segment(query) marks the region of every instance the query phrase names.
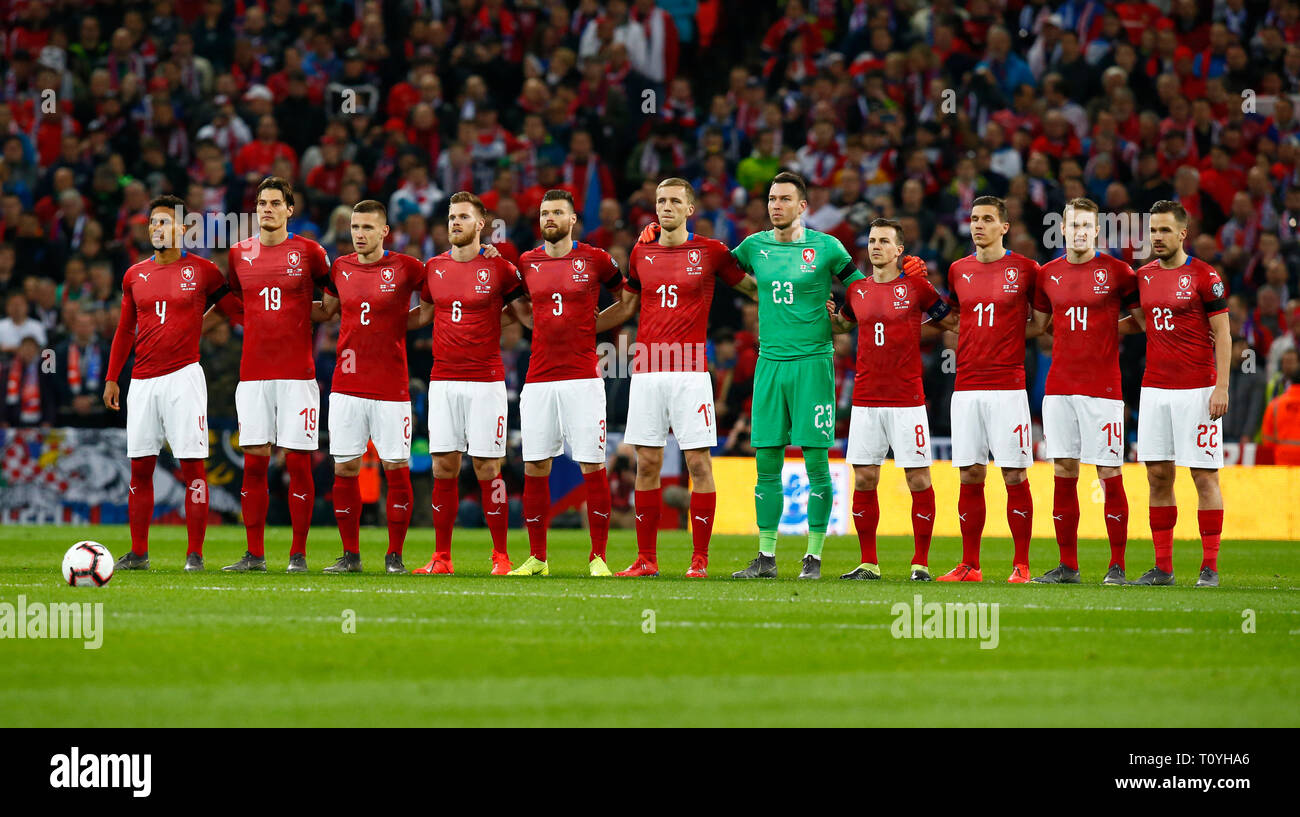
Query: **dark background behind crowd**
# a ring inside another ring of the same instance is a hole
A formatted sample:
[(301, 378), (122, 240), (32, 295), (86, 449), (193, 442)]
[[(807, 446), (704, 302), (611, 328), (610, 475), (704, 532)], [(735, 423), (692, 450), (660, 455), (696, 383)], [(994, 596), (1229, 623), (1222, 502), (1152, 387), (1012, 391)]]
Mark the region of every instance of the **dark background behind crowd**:
[[(733, 245), (767, 224), (765, 185), (780, 168), (794, 169), (810, 179), (808, 226), (838, 236), (866, 270), (865, 227), (876, 215), (901, 219), (908, 252), (924, 258), (941, 292), (949, 263), (971, 252), (966, 216), (976, 195), (1004, 196), (1013, 221), (1006, 246), (1043, 263), (1062, 252), (1048, 246), (1050, 218), (1073, 196), (1090, 196), (1109, 213), (1142, 213), (1157, 199), (1178, 199), (1192, 215), (1187, 250), (1217, 267), (1229, 285), (1236, 366), (1224, 436), (1230, 442), (1255, 439), (1266, 402), (1296, 373), (1300, 196), (1300, 3), (1284, 0), (918, 2), (677, 0), (158, 0), (153, 2), (0, 0), (4, 34), (0, 92), (0, 385), (5, 389), (0, 425), (122, 425), (99, 400), (124, 271), (149, 254), (146, 203), (161, 192), (179, 194), (195, 214), (251, 213), (256, 182), (272, 173), (294, 180), (297, 208), (289, 229), (321, 241), (332, 259), (351, 251), (347, 218), (354, 202), (373, 197), (389, 205), (390, 249), (425, 258), (447, 250), (446, 198), (462, 188), (478, 192), (492, 212), (487, 237), (512, 259), (539, 242), (535, 214), (544, 190), (563, 186), (576, 196), (581, 239), (609, 250), (622, 265), (641, 227), (653, 218), (656, 180), (683, 175), (700, 193), (692, 230)], [(723, 287), (712, 304), (710, 348), (724, 449), (747, 453), (747, 408), (757, 352), (756, 309)], [(233, 427), (241, 331), (222, 324), (202, 339), (213, 428)], [(933, 433), (948, 434), (952, 336), (924, 348)], [(1132, 433), (1146, 341), (1139, 334), (1123, 341), (1122, 364)], [(513, 325), (501, 341), (513, 401), (529, 360), (526, 333)], [(1051, 352), (1047, 338), (1026, 344), (1031, 404), (1037, 415)], [(844, 408), (852, 392), (854, 338), (839, 336), (835, 366)], [(408, 340), (412, 382), (427, 380), (431, 349), (425, 330)], [(224, 267), (226, 239), (213, 219), (199, 226), (200, 252)], [(338, 328), (317, 328), (317, 374), (327, 390)], [(626, 414), (627, 378), (608, 379), (610, 423), (617, 430)], [(1138, 266), (1134, 243), (1111, 239), (1108, 251)], [(631, 344), (635, 325), (604, 341)]]

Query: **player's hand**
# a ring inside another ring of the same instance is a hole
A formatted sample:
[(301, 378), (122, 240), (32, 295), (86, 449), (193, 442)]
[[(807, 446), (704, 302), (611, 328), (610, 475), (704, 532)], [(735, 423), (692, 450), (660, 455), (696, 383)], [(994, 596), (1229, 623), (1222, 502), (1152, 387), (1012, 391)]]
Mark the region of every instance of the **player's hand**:
[(1212, 391), (1209, 402), (1209, 411), (1211, 420), (1217, 420), (1225, 415), (1228, 405), (1229, 399), (1227, 387), (1223, 385), (1216, 385)]
[(657, 243), (661, 230), (661, 226), (656, 222), (650, 222), (642, 231), (637, 243)]
[(826, 308), (829, 318), (833, 321), (836, 319), (838, 311), (834, 299), (828, 299), (826, 303)]
[(916, 256), (906, 255), (901, 258), (901, 268), (905, 274), (921, 277), (928, 277), (928, 266), (925, 261)]
[(119, 399), (120, 392), (118, 383), (113, 381), (108, 381), (105, 385), (103, 400), (106, 407), (115, 411), (120, 410)]
[(492, 244), (484, 244), (481, 249), (480, 254), (489, 259), (500, 257), (501, 255), (500, 251)]

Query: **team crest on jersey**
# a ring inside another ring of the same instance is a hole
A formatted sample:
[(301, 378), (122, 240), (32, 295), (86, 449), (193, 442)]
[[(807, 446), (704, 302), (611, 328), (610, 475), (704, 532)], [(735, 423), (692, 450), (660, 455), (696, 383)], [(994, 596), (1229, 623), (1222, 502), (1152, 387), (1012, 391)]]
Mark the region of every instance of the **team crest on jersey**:
[(815, 248), (805, 248), (802, 252), (802, 257), (805, 264), (812, 264), (815, 262), (816, 252)]
[(688, 264), (691, 266), (697, 266), (700, 264), (701, 254), (698, 249), (692, 249), (688, 251)]
[(193, 266), (187, 266), (182, 269), (181, 274), (182, 277), (186, 282), (194, 280), (195, 272)]
[(1191, 276), (1183, 274), (1178, 278), (1178, 286), (1179, 290), (1188, 290), (1191, 286)]
[(895, 286), (893, 291), (896, 299), (904, 299), (907, 295), (907, 286), (900, 284)]
[(1018, 270), (1013, 267), (1009, 267), (1004, 270), (1005, 279), (1008, 283), (1012, 284), (1016, 283), (1018, 276)]
[(384, 283), (391, 283), (394, 277), (394, 269), (387, 267), (381, 269), (380, 274), (381, 278)]
[(573, 260), (573, 268), (575, 272), (580, 273), (585, 272), (586, 263), (585, 259), (578, 258)]
[(491, 274), (487, 268), (477, 270), (476, 276), (479, 283), (488, 283)]
[(1094, 280), (1097, 285), (1102, 285), (1106, 284), (1108, 277), (1107, 271), (1104, 269), (1099, 268), (1099, 269), (1094, 270)]
[(1215, 297), (1223, 297), (1225, 290), (1224, 284), (1220, 281), (1216, 281), (1212, 286), (1212, 292)]
[(290, 267), (299, 267), (301, 260), (300, 251), (292, 250), (287, 253), (287, 260)]

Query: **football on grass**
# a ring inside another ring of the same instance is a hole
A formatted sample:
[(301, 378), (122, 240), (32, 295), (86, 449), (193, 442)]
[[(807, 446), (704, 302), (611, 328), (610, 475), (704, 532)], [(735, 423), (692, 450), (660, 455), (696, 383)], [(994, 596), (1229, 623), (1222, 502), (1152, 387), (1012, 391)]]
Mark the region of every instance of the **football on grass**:
[(113, 576), (114, 562), (112, 555), (102, 544), (92, 541), (80, 541), (72, 546), (65, 554), (62, 564), (63, 576), (68, 585), (82, 587), (101, 587), (107, 584)]

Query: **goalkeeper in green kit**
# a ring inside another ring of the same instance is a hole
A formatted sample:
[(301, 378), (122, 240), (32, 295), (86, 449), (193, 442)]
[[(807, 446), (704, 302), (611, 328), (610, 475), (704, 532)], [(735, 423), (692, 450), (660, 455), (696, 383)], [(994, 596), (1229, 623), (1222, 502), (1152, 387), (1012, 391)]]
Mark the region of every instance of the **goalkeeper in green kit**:
[(775, 554), (779, 522), (783, 512), (782, 470), (786, 445), (801, 446), (809, 482), (807, 549), (799, 578), (820, 578), (821, 556), (833, 499), (827, 451), (834, 442), (835, 404), (832, 332), (826, 309), (833, 277), (846, 285), (864, 277), (838, 238), (803, 227), (802, 216), (808, 206), (806, 183), (799, 175), (782, 171), (769, 186), (768, 211), (774, 230), (749, 235), (733, 252), (740, 266), (756, 278), (759, 315), (759, 354), (753, 387), (751, 443), (756, 450), (757, 482), (754, 494), (759, 537), (759, 555), (744, 569), (732, 574), (734, 578), (776, 578)]

